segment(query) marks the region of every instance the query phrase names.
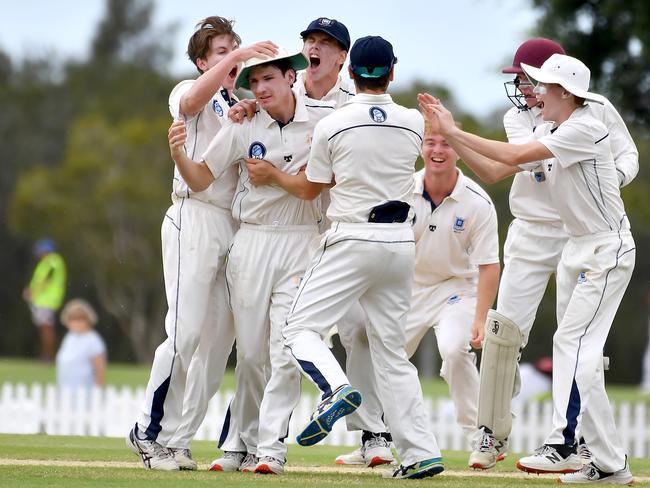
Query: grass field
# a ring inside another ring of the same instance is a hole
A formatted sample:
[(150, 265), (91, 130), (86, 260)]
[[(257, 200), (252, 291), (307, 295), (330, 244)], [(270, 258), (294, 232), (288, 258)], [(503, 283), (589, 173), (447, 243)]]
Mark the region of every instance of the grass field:
[[(56, 379), (54, 365), (31, 360), (11, 358), (0, 358), (0, 382), (7, 381), (11, 383), (54, 383)], [(137, 387), (146, 385), (150, 371), (150, 366), (110, 363), (107, 368), (106, 383), (111, 385)], [(650, 394), (643, 395), (637, 387), (633, 386), (608, 385), (608, 393), (612, 401), (637, 401), (643, 399), (650, 403)], [(441, 379), (425, 379), (421, 381), (424, 395), (434, 398), (442, 396), (448, 396), (447, 384)], [(233, 390), (235, 386), (234, 371), (227, 371), (222, 383), (222, 390)], [(315, 392), (315, 388), (307, 381), (303, 381), (303, 390)]]
[[(196, 472), (154, 472), (144, 470), (135, 455), (128, 451), (122, 438), (65, 437), (38, 435), (0, 435), (0, 486), (4, 488), (49, 487), (53, 488), (110, 487), (219, 487), (279, 486), (290, 488), (348, 486), (361, 487), (390, 486), (395, 483), (405, 483), (413, 487), (427, 486), (462, 487), (519, 487), (556, 486), (555, 476), (526, 475), (517, 471), (514, 465), (518, 456), (513, 454), (491, 471), (479, 473), (465, 469), (468, 453), (451, 451), (443, 452), (446, 472), (434, 478), (417, 481), (400, 481), (381, 479), (381, 471), (357, 467), (339, 468), (331, 462), (341, 452), (341, 448), (326, 446), (306, 448), (292, 445), (289, 449), (288, 472), (282, 477), (237, 473), (216, 473), (206, 471), (208, 464), (217, 454), (212, 442), (195, 442), (193, 446), (194, 457), (199, 462), (200, 470)], [(633, 459), (630, 463), (637, 480), (636, 486), (650, 486), (650, 459)]]

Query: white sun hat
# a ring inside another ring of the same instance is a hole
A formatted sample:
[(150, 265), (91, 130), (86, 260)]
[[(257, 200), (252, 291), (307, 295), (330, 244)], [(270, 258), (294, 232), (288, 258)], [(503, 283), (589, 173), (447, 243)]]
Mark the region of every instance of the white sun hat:
[(250, 72), (253, 67), (263, 64), (283, 59), (288, 59), (290, 62), (293, 69), (297, 71), (307, 68), (309, 66), (309, 62), (302, 52), (290, 53), (285, 48), (279, 47), (277, 55), (273, 57), (265, 58), (251, 58), (245, 62), (235, 81), (235, 88), (241, 88), (250, 89), (248, 78)]
[(582, 98), (600, 103), (604, 103), (604, 97), (598, 94), (594, 93), (588, 91), (590, 80), (590, 70), (584, 63), (576, 58), (567, 55), (559, 54), (552, 54), (539, 69), (521, 62), (521, 67), (534, 84), (540, 83), (555, 84), (559, 84), (567, 91), (580, 98)]

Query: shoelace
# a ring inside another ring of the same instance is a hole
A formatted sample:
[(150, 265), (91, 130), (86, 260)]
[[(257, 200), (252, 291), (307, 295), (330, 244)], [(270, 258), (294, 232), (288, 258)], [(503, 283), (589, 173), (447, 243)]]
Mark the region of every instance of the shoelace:
[(487, 452), (493, 449), (494, 447), (494, 443), (493, 438), (490, 434), (484, 433), (481, 438), (479, 442), (479, 445), (478, 450), (481, 452)]
[(160, 444), (156, 442), (153, 442), (152, 445), (153, 450), (153, 454), (155, 457), (162, 458), (168, 458), (173, 457), (173, 454), (166, 448)]
[(226, 459), (238, 459), (241, 454), (241, 453), (236, 452), (226, 451), (223, 457)]
[(586, 460), (591, 460), (592, 454), (587, 445), (585, 444), (579, 444), (577, 450), (578, 448), (578, 454), (581, 459)]
[(249, 453), (245, 456), (245, 457), (242, 462), (242, 466), (245, 466), (257, 464), (257, 459), (256, 455)]
[(276, 458), (274, 458), (270, 456), (265, 456), (260, 459), (261, 462), (271, 463), (269, 462), (274, 462), (279, 464), (282, 466), (284, 466), (285, 462)]
[(372, 437), (366, 441), (365, 446), (364, 446), (366, 450), (369, 449), (377, 447), (389, 447), (389, 445), (387, 441), (384, 437), (378, 436), (374, 436)]
[(550, 446), (549, 446), (545, 444), (541, 446), (535, 450), (535, 454), (538, 455), (542, 456), (551, 453), (555, 452), (556, 450)]

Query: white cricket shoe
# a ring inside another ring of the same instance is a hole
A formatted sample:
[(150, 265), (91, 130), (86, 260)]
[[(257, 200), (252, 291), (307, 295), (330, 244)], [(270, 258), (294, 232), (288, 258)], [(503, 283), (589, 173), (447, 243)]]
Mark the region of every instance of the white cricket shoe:
[(579, 471), (572, 473), (561, 475), (557, 481), (561, 483), (588, 483), (617, 484), (630, 485), (634, 483), (634, 478), (626, 461), (625, 467), (618, 471), (611, 473), (603, 472), (591, 463), (587, 464)]
[(494, 467), (496, 463), (503, 460), (507, 456), (508, 444), (507, 440), (500, 440), (495, 438), (487, 428), (481, 428), (478, 432), (474, 449), (469, 458), (468, 464), (470, 468), (486, 470)]
[(217, 459), (213, 460), (209, 468), (210, 471), (216, 471), (231, 472), (238, 471), (240, 467), (246, 456), (245, 452), (224, 451), (223, 456)]
[(576, 453), (571, 453), (566, 457), (561, 455), (556, 448), (548, 444), (544, 444), (534, 452), (535, 454), (521, 458), (516, 465), (518, 469), (530, 473), (570, 473), (581, 470), (583, 466), (582, 462)]
[(180, 470), (197, 470), (198, 465), (192, 458), (191, 450), (187, 448), (168, 448), (177, 464)]
[(364, 443), (361, 449), (366, 466), (373, 468), (380, 465), (389, 464), (394, 463), (394, 458), (388, 440), (380, 435), (370, 437)]
[(263, 456), (256, 465), (254, 469), (255, 473), (264, 474), (271, 474), (282, 475), (284, 472), (284, 466), (285, 462), (276, 458), (271, 457), (267, 456)]
[(364, 458), (362, 450), (363, 446), (348, 454), (343, 454), (336, 457), (335, 463), (341, 465), (362, 465), (366, 464), (365, 458)]
[(126, 438), (126, 443), (127, 447), (140, 457), (144, 466), (146, 469), (172, 471), (173, 470), (179, 470), (179, 467), (174, 459), (173, 454), (166, 448), (155, 441), (146, 439), (139, 439), (137, 424), (129, 433)]
[(372, 434), (372, 437), (367, 438), (363, 443), (361, 447), (348, 454), (339, 455), (335, 460), (335, 463), (341, 465), (365, 465), (372, 468), (384, 464), (391, 464), (395, 462), (391, 449), (391, 444), (387, 439), (379, 434)]
[(258, 458), (255, 454), (247, 453), (239, 468), (239, 471), (247, 473), (254, 472), (258, 462)]

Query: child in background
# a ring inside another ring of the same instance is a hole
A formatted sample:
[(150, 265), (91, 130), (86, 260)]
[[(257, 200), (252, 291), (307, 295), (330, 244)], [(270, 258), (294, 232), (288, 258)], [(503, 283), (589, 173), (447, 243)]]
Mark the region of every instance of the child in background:
[(64, 338), (56, 356), (56, 362), (57, 382), (60, 387), (75, 389), (89, 389), (95, 386), (103, 386), (105, 381), (106, 357), (106, 347), (102, 338), (93, 328), (97, 321), (97, 314), (89, 303), (82, 299), (73, 299), (66, 304), (61, 313), (61, 321), (68, 331)]

